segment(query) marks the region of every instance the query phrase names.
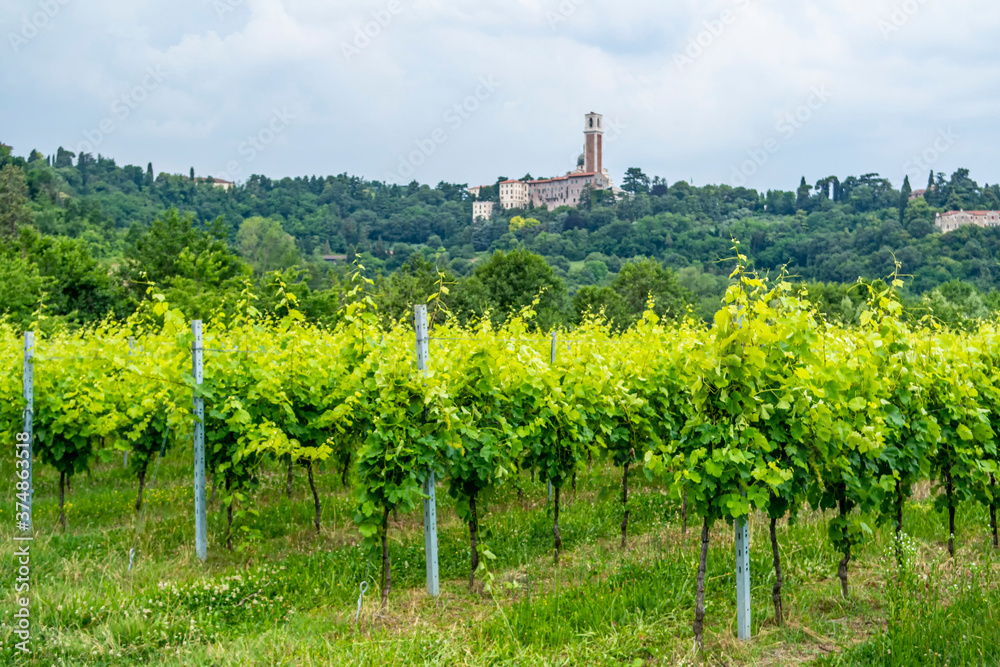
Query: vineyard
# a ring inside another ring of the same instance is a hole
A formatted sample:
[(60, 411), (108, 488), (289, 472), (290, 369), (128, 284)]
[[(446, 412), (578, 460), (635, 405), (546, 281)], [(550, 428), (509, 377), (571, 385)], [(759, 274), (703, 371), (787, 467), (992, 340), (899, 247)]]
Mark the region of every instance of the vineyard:
[[(291, 294), (281, 293), (283, 318), (262, 317), (246, 292), (235, 317), (205, 321), (199, 347), (187, 317), (155, 293), (135, 317), (82, 331), (39, 334), (33, 342), (33, 533), (48, 555), (35, 567), (50, 589), (78, 563), (101, 558), (102, 599), (122, 605), (71, 616), (45, 601), (41, 625), (75, 636), (132, 611), (141, 626), (153, 606), (190, 611), (191, 624), (152, 636), (120, 626), (108, 636), (133, 638), (70, 647), (52, 639), (42, 664), (76, 664), (91, 649), (91, 664), (156, 661), (156, 651), (178, 651), (177, 664), (230, 664), (220, 655), (194, 658), (180, 647), (207, 646), (219, 638), (201, 627), (310, 627), (295, 612), (338, 604), (333, 640), (344, 664), (412, 664), (398, 654), (346, 653), (396, 636), (414, 606), (458, 624), (465, 599), (484, 624), (474, 640), (510, 664), (677, 664), (678, 656), (711, 656), (720, 664), (756, 664), (734, 641), (733, 527), (749, 524), (754, 636), (781, 628), (836, 655), (851, 648), (850, 631), (835, 641), (803, 627), (795, 615), (808, 581), (829, 578), (823, 605), (847, 605), (873, 588), (872, 557), (881, 548), (894, 586), (926, 589), (914, 534), (944, 535), (948, 582), (961, 590), (941, 606), (967, 610), (993, 630), (969, 629), (967, 664), (1000, 663), (996, 559), (1000, 425), (1000, 327), (988, 322), (972, 333), (905, 319), (896, 292), (901, 283), (856, 286), (869, 305), (856, 329), (822, 322), (807, 297), (782, 280), (767, 282), (738, 268), (713, 324), (661, 321), (651, 310), (630, 330), (616, 333), (595, 318), (570, 331), (539, 332), (530, 307), (497, 329), (488, 323), (462, 327), (432, 297), (424, 336), (418, 320), (383, 328), (360, 271), (337, 328), (319, 328), (304, 321)], [(27, 413), (23, 396), (24, 333), (0, 324), (0, 421), (10, 488), (27, 467), (14, 452)], [(666, 616), (677, 630), (668, 642), (687, 652), (657, 654), (654, 629), (642, 630), (645, 641), (600, 649), (601, 658), (545, 649), (601, 632), (595, 626), (636, 627)], [(191, 469), (195, 398), (202, 401), (207, 503), (214, 508), (206, 565), (196, 561)], [(427, 565), (420, 516), (434, 491), (442, 530), (434, 537), (444, 594), (418, 597)], [(449, 654), (410, 637), (420, 664), (477, 664), (468, 652)], [(82, 515), (98, 546), (75, 537), (73, 498), (85, 492), (99, 499)], [(226, 576), (171, 584), (170, 558)], [(317, 584), (315, 602), (280, 574), (286, 565)], [(907, 597), (875, 592), (895, 600), (880, 622), (898, 630)], [(599, 543), (604, 566), (582, 567), (586, 545)], [(314, 559), (302, 561), (299, 542), (325, 540)], [(206, 611), (232, 589), (242, 600), (217, 612)], [(260, 664), (306, 664), (305, 657), (286, 655)], [(13, 536), (13, 496), (0, 515)], [(202, 378), (192, 368), (193, 351), (202, 355)], [(936, 627), (937, 612), (924, 610), (926, 627)]]

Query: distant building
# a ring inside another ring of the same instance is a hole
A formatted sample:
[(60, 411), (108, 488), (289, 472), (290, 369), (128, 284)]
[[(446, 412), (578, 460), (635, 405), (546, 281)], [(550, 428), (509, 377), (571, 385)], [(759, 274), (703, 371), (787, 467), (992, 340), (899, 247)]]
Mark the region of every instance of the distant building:
[(562, 206), (577, 206), (584, 190), (588, 185), (595, 190), (611, 189), (612, 185), (610, 178), (606, 173), (602, 173), (582, 171), (551, 179), (530, 182), (529, 200), (536, 207), (544, 206), (550, 210)]
[(211, 180), (214, 187), (221, 188), (226, 191), (234, 187), (235, 183), (221, 179), (213, 178)]
[[(579, 158), (576, 169), (563, 176), (549, 179), (523, 181), (519, 180), (502, 181), (498, 185), (499, 204), (502, 209), (526, 208), (530, 206), (546, 207), (549, 211), (561, 206), (578, 206), (585, 189), (602, 190), (613, 189), (612, 179), (603, 165), (603, 136), (602, 115), (591, 112), (585, 116), (585, 140), (584, 151)], [(480, 200), (482, 189), (490, 186), (476, 186), (468, 190), (476, 199), (473, 204), (473, 220), (493, 217), (494, 202)]]
[(972, 225), (985, 228), (1000, 226), (1000, 211), (966, 211), (962, 210), (937, 214), (935, 224), (938, 229), (943, 233), (953, 231), (963, 226)]
[(329, 255), (323, 255), (323, 260), (328, 262), (335, 263), (339, 261), (343, 262), (347, 260), (347, 254), (331, 254)]
[(526, 208), (531, 200), (530, 197), (530, 187), (528, 181), (512, 180), (508, 180), (499, 183), (499, 196), (501, 207), (505, 210), (513, 208)]
[(200, 183), (203, 182), (209, 182), (215, 187), (220, 188), (227, 191), (236, 185), (232, 182), (212, 177), (207, 177), (205, 178), (196, 178), (196, 182)]
[[(494, 212), (495, 202), (488, 200), (477, 200), (473, 202), (473, 221), (480, 219), (492, 219)], [(478, 191), (476, 195), (478, 198)]]
[(925, 189), (919, 189), (911, 192), (909, 199), (911, 201), (922, 197), (926, 194), (927, 190)]
[[(235, 186), (235, 183), (221, 179), (208, 176), (210, 177), (195, 177), (195, 184), (209, 183), (215, 187), (228, 191), (231, 188)], [(187, 176), (182, 176), (186, 181), (191, 179)]]

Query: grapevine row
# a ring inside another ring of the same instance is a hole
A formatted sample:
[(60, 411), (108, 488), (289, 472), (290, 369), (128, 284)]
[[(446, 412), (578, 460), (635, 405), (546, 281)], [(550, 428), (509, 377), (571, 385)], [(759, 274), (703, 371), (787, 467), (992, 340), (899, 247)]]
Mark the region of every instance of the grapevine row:
[[(899, 281), (885, 287), (859, 284), (869, 300), (858, 327), (847, 329), (824, 323), (803, 294), (781, 279), (768, 284), (739, 266), (711, 327), (693, 321), (661, 322), (651, 310), (626, 333), (612, 333), (596, 319), (555, 337), (536, 331), (530, 307), (496, 330), (488, 322), (464, 328), (437, 311), (427, 373), (416, 368), (412, 326), (380, 327), (367, 280), (358, 275), (338, 327), (326, 330), (304, 322), (291, 294), (283, 294), (284, 318), (261, 316), (246, 293), (236, 316), (206, 323), (204, 384), (195, 385), (190, 366), (192, 338), (186, 318), (157, 296), (129, 322), (40, 337), (36, 349), (35, 455), (60, 474), (60, 487), (98, 460), (127, 449), (138, 486), (138, 510), (147, 468), (163, 444), (191, 442), (193, 392), (205, 398), (206, 465), (228, 510), (229, 524), (247, 517), (262, 461), (281, 461), (306, 467), (320, 527), (321, 501), (313, 482), (313, 466), (324, 462), (354, 481), (355, 520), (363, 537), (382, 550), (382, 605), (391, 591), (391, 561), (387, 537), (390, 512), (417, 508), (431, 472), (444, 481), (470, 534), (470, 586), (480, 568), (479, 509), (483, 494), (520, 481), (520, 471), (531, 471), (554, 487), (553, 542), (555, 563), (560, 555), (559, 495), (586, 461), (603, 457), (622, 468), (622, 548), (627, 543), (629, 471), (664, 481), (701, 522), (702, 541), (694, 632), (700, 643), (703, 625), (705, 568), (712, 525), (760, 511), (769, 517), (776, 581), (773, 597), (777, 621), (782, 619), (777, 521), (808, 508), (834, 510), (829, 536), (842, 557), (837, 571), (846, 597), (852, 551), (873, 533), (863, 517), (875, 516), (903, 532), (903, 506), (917, 483), (929, 479), (940, 489), (936, 502), (950, 519), (949, 551), (955, 555), (955, 514), (962, 501), (982, 502), (990, 511), (993, 547), (997, 547), (997, 435), (991, 425), (1000, 421), (1000, 327), (988, 323), (972, 334), (945, 330), (930, 320), (907, 324), (895, 294)], [(20, 425), (20, 333), (0, 324), (0, 352), (6, 370), (0, 382), (0, 428), (9, 443)]]

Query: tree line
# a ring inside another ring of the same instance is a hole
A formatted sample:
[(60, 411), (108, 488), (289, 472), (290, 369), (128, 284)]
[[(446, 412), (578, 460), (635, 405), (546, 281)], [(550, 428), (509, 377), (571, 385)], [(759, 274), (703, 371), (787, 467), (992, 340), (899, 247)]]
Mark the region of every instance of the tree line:
[[(966, 169), (929, 175), (925, 194), (914, 198), (908, 177), (899, 189), (877, 174), (802, 180), (795, 191), (759, 191), (722, 185), (692, 186), (628, 169), (620, 192), (591, 191), (578, 208), (503, 210), (491, 220), (473, 221), (467, 184), (391, 184), (348, 175), (272, 179), (258, 175), (230, 188), (217, 187), (210, 175), (156, 173), (152, 164), (118, 166), (112, 158), (59, 150), (51, 157), (34, 150), (25, 158), (0, 144), (0, 231), (8, 239), (0, 255), (3, 312), (19, 323), (40, 317), (77, 325), (132, 313), (150, 281), (171, 290), (171, 299), (194, 314), (232, 307), (243, 281), (256, 282), (258, 294), (271, 295), (279, 278), (298, 294), (309, 317), (329, 321), (336, 317), (350, 263), (358, 256), (375, 276), (383, 314), (404, 314), (412, 301), (426, 298), (443, 274), (449, 293), (444, 300), (465, 317), (506, 314), (543, 292), (543, 322), (574, 322), (588, 309), (604, 309), (609, 319), (624, 327), (639, 316), (650, 289), (676, 313), (689, 306), (702, 318), (711, 318), (729, 282), (731, 240), (739, 240), (751, 266), (762, 273), (786, 272), (824, 296), (824, 314), (847, 323), (857, 319), (861, 303), (851, 287), (859, 277), (872, 280), (892, 273), (898, 260), (906, 287), (900, 292), (905, 306), (958, 325), (986, 317), (1000, 305), (1000, 230), (967, 227), (943, 236), (934, 229), (934, 215), (943, 209), (1000, 209), (1000, 187), (975, 183)], [(496, 198), (496, 186), (488, 186), (481, 196)]]

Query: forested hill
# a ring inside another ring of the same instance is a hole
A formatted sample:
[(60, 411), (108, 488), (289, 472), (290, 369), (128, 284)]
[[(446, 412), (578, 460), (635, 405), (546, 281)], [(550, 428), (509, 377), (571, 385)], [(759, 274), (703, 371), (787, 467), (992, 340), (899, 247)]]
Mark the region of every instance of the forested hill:
[[(466, 315), (525, 306), (542, 285), (548, 287), (543, 309), (551, 322), (572, 321), (587, 307), (603, 306), (624, 324), (651, 290), (677, 310), (689, 301), (701, 316), (711, 315), (726, 284), (736, 239), (756, 269), (774, 274), (784, 265), (795, 280), (829, 283), (814, 287), (831, 314), (850, 320), (856, 307), (846, 286), (858, 279), (886, 277), (900, 262), (910, 306), (932, 307), (941, 317), (982, 317), (1000, 300), (1000, 229), (967, 228), (941, 236), (933, 226), (935, 212), (956, 209), (1000, 209), (1000, 187), (976, 184), (967, 170), (931, 175), (926, 195), (912, 199), (908, 180), (898, 189), (877, 174), (823, 178), (811, 186), (804, 177), (796, 190), (759, 192), (750, 189), (673, 183), (630, 169), (623, 185), (625, 196), (593, 191), (581, 209), (506, 211), (491, 222), (472, 223), (472, 203), (465, 184), (393, 185), (346, 175), (272, 180), (261, 175), (226, 190), (211, 182), (209, 174), (156, 175), (152, 165), (119, 167), (113, 159), (59, 150), (48, 158), (34, 150), (25, 158), (0, 144), (0, 229), (7, 238), (0, 259), (0, 306), (13, 320), (28, 321), (33, 313), (77, 323), (128, 313), (144, 295), (146, 280), (154, 281), (193, 314), (229, 308), (247, 279), (266, 300), (279, 277), (303, 298), (307, 313), (319, 319), (334, 317), (348, 263), (359, 254), (369, 274), (378, 277), (385, 312), (398, 317), (412, 299), (426, 298), (441, 268), (456, 285), (448, 294), (453, 306)], [(522, 282), (511, 283), (510, 275), (525, 276)]]

